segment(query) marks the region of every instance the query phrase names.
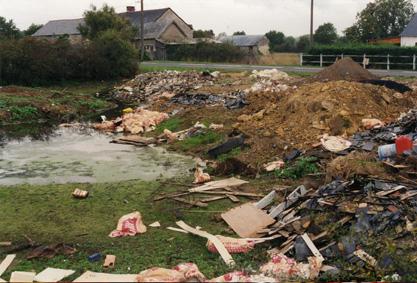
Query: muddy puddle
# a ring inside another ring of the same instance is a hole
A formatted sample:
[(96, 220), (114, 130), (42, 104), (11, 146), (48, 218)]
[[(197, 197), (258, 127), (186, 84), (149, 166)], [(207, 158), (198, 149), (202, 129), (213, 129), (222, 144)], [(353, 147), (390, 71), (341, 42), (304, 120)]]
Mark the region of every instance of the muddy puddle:
[(4, 140), (0, 144), (0, 185), (34, 184), (39, 185), (43, 184), (86, 183), (100, 183), (115, 182), (138, 179), (148, 181), (160, 178), (170, 178), (187, 174), (193, 165), (192, 158), (169, 152), (159, 147), (149, 148), (142, 148), (126, 145), (111, 144), (111, 136), (88, 129), (59, 128), (38, 140), (32, 137)]

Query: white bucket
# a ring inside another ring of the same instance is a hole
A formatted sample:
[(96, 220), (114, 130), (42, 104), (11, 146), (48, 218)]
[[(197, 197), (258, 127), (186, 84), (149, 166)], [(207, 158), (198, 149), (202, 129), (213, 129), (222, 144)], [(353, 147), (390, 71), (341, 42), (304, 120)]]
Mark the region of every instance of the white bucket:
[(396, 144), (389, 144), (391, 145), (387, 145), (381, 146), (378, 148), (378, 151), (379, 159), (382, 160), (392, 157), (396, 156), (397, 154)]

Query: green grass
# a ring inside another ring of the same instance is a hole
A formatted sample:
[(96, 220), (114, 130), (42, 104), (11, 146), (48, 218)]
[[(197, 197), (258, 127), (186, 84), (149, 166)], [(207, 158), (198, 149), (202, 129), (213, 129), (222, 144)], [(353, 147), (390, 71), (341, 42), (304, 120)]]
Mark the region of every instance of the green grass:
[(188, 138), (182, 141), (177, 142), (177, 144), (182, 150), (187, 151), (200, 146), (212, 144), (219, 142), (222, 140), (222, 135), (219, 134), (211, 130), (209, 130), (204, 133), (191, 137)]
[(175, 118), (171, 118), (163, 122), (156, 127), (155, 132), (156, 134), (160, 134), (163, 133), (164, 130), (167, 129), (173, 132), (179, 131), (182, 125), (183, 121), (181, 118), (173, 117)]
[[(214, 216), (220, 211), (225, 211), (233, 205), (229, 200), (214, 202), (206, 209), (191, 209), (179, 203), (168, 200), (153, 202), (154, 195), (186, 188), (168, 184), (164, 185), (154, 182), (131, 181), (112, 184), (31, 186), (25, 185), (13, 187), (0, 187), (1, 210), (0, 225), (0, 241), (10, 241), (18, 245), (26, 242), (24, 235), (28, 236), (37, 243), (42, 244), (64, 243), (74, 245), (78, 251), (74, 256), (58, 256), (50, 260), (40, 259), (29, 261), (25, 259), (26, 251), (19, 252), (16, 260), (3, 278), (8, 279), (11, 271), (40, 271), (47, 267), (75, 269), (77, 274), (67, 279), (74, 279), (86, 270), (105, 272), (102, 267), (102, 262), (94, 263), (87, 262), (87, 256), (93, 253), (112, 254), (117, 256), (116, 267), (111, 273), (138, 273), (145, 269), (156, 266), (170, 268), (182, 262), (195, 262), (208, 278), (221, 275), (229, 270), (218, 255), (209, 253), (206, 248), (206, 240), (196, 236), (188, 235), (164, 229), (169, 226), (175, 226), (176, 221), (183, 220), (189, 225), (202, 227), (210, 233), (228, 235), (226, 224), (215, 220)], [(118, 220), (121, 216), (137, 210), (142, 213), (145, 224), (150, 224), (157, 220), (162, 224), (163, 228), (151, 228), (144, 234), (133, 237), (113, 239), (107, 236), (116, 226)], [(237, 269), (248, 268), (257, 268), (265, 259), (266, 246), (261, 245), (254, 251), (246, 255), (234, 255), (238, 265)], [(77, 187), (90, 190), (90, 197), (84, 200), (72, 199), (71, 192)], [(0, 248), (0, 259), (6, 254), (6, 248)]]
[(279, 169), (275, 171), (275, 175), (277, 178), (284, 179), (291, 179), (296, 180), (301, 178), (309, 174), (313, 174), (318, 172), (318, 168), (316, 164), (317, 160), (317, 158), (311, 157), (307, 157), (305, 158), (301, 158), (297, 160), (294, 164), (288, 167), (283, 169)]
[(227, 161), (227, 160), (240, 155), (242, 151), (243, 150), (239, 147), (234, 149), (228, 153), (223, 154), (217, 157), (217, 159), (219, 162), (223, 162)]
[(11, 114), (11, 118), (13, 121), (30, 120), (35, 119), (40, 116), (37, 108), (30, 106), (23, 106), (21, 107), (17, 106), (13, 106), (9, 108), (9, 110)]

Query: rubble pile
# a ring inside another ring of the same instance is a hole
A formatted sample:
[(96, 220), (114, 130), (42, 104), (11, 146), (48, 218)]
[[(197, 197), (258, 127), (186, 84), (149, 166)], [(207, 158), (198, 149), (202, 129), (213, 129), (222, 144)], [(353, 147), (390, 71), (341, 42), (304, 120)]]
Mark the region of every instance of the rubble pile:
[(162, 96), (170, 98), (180, 93), (186, 93), (193, 90), (197, 90), (206, 85), (212, 85), (215, 78), (209, 74), (205, 75), (195, 71), (191, 72), (166, 71), (162, 72), (151, 72), (138, 75), (132, 80), (114, 89), (111, 95), (113, 99), (125, 103), (131, 103), (144, 102), (151, 98)]
[(290, 87), (284, 82), (287, 82), (291, 79), (287, 73), (280, 71), (276, 69), (272, 69), (270, 70), (266, 70), (260, 71), (254, 70), (250, 77), (256, 81), (251, 87), (245, 90), (246, 93), (255, 93), (262, 92), (277, 93), (287, 91)]
[(407, 111), (413, 103), (406, 95), (400, 94), (383, 87), (346, 81), (336, 81), (324, 83), (316, 82), (308, 85), (304, 85), (290, 94), (275, 99), (267, 95), (253, 95), (248, 97), (250, 106), (245, 108), (249, 114), (245, 114), (248, 119), (242, 120), (242, 116), (238, 118), (238, 129), (253, 139), (252, 144), (262, 144), (258, 138), (274, 138), (300, 149), (307, 149), (318, 142), (323, 134), (350, 137), (363, 127), (362, 120), (366, 118), (377, 118), (385, 122), (395, 120), (400, 113)]
[(93, 127), (98, 130), (110, 132), (116, 132), (118, 133), (122, 132), (134, 134), (139, 134), (147, 132), (154, 130), (156, 126), (164, 121), (169, 118), (168, 114), (138, 108), (134, 111), (124, 114), (123, 116), (110, 121), (105, 120), (99, 124), (94, 124)]
[(303, 197), (295, 198), (288, 197), (286, 209), (278, 215), (279, 222), (270, 229), (269, 234), (279, 233), (289, 239), (280, 246), (269, 252), (273, 254), (292, 254), (297, 261), (306, 261), (308, 257), (313, 256), (311, 249), (300, 235), (307, 233), (327, 263), (336, 261), (336, 268), (349, 272), (349, 264), (357, 265), (362, 268), (372, 270), (376, 268), (390, 272), (392, 260), (387, 253), (384, 241), (389, 241), (394, 246), (408, 237), (412, 239), (417, 221), (417, 200), (416, 187), (412, 186), (369, 179), (358, 179), (350, 181), (335, 181), (320, 187), (316, 192), (311, 192)]
[(358, 81), (356, 82), (367, 80), (376, 80), (379, 78), (374, 75), (354, 61), (351, 58), (347, 57), (346, 58), (339, 60), (334, 64), (326, 68), (313, 77), (308, 81), (325, 81), (323, 82), (330, 81)]

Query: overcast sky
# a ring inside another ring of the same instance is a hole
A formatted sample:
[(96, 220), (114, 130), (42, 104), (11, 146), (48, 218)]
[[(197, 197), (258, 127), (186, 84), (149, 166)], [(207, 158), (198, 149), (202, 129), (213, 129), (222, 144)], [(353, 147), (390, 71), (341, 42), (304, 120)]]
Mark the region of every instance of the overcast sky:
[[(151, 9), (169, 7), (173, 8), (186, 22), (193, 25), (195, 29), (213, 29), (215, 33), (226, 32), (230, 34), (238, 30), (244, 30), (248, 34), (263, 34), (271, 30), (283, 31), (287, 35), (298, 36), (309, 33), (309, 22), (310, 0), (145, 0), (145, 9)], [(117, 12), (124, 12), (127, 5), (134, 5), (139, 6), (138, 1), (132, 0), (0, 0), (0, 15), (8, 19), (13, 19), (19, 28), (26, 29), (31, 23), (44, 24), (49, 20), (60, 19), (68, 19), (81, 17), (84, 11), (92, 4), (99, 6), (106, 3), (116, 8)], [(365, 7), (370, 0), (315, 0), (316, 4), (315, 27), (325, 22), (333, 22), (340, 33), (354, 22), (356, 13)], [(417, 0), (412, 0), (417, 8)]]

